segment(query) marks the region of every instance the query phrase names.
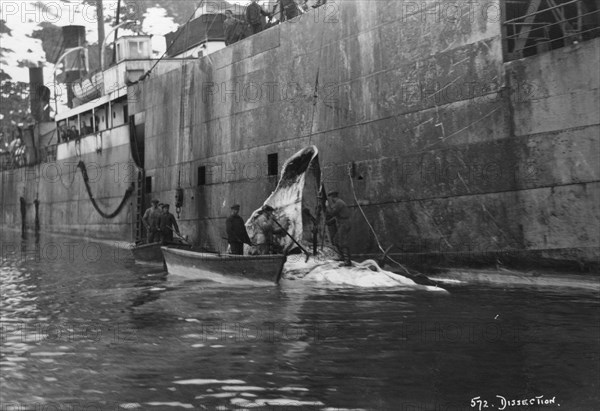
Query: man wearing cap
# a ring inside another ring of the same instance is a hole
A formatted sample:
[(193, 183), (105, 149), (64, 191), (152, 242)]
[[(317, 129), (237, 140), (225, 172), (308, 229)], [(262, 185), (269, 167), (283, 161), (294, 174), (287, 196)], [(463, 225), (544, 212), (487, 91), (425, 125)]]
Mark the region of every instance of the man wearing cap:
[(241, 216), (239, 216), (240, 205), (236, 204), (231, 207), (231, 213), (226, 222), (227, 239), (230, 246), (231, 254), (239, 255), (243, 255), (243, 243), (252, 244), (246, 230), (244, 222)]
[(351, 258), (349, 248), (349, 240), (351, 228), (349, 220), (350, 218), (350, 211), (345, 202), (338, 197), (338, 191), (333, 191), (328, 193), (329, 201), (329, 206), (327, 210), (327, 224), (335, 223), (337, 227), (337, 231), (332, 241), (337, 248), (346, 266), (351, 266)]
[(225, 41), (226, 47), (244, 38), (245, 24), (244, 22), (234, 17), (233, 16), (233, 12), (230, 10), (225, 10), (225, 14), (226, 18), (223, 23)]
[(258, 231), (255, 238), (256, 246), (260, 255), (274, 254), (278, 252), (277, 245), (274, 240), (274, 235), (281, 233), (282, 229), (275, 223), (274, 210), (270, 205), (264, 205), (255, 221)]
[(180, 236), (179, 228), (174, 215), (169, 212), (170, 204), (162, 204), (162, 213), (159, 218), (159, 222), (160, 238), (162, 243), (165, 244), (169, 243), (173, 241), (173, 230)]
[(142, 219), (146, 227), (147, 233), (147, 243), (159, 242), (160, 236), (158, 224), (158, 220), (161, 214), (161, 211), (158, 206), (160, 200), (154, 199), (152, 201), (152, 206), (146, 210)]

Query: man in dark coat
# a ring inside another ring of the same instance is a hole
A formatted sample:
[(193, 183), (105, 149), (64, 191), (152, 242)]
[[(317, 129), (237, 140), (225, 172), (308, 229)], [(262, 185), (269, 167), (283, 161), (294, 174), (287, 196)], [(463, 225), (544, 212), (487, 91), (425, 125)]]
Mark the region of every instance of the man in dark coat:
[(256, 34), (260, 32), (264, 29), (266, 25), (266, 21), (265, 17), (271, 15), (261, 7), (257, 2), (257, 0), (252, 0), (252, 2), (247, 6), (246, 11), (246, 19), (250, 26), (252, 34)]
[(226, 47), (240, 40), (244, 37), (245, 23), (240, 20), (233, 17), (233, 13), (230, 9), (225, 11), (226, 18), (224, 21), (224, 29), (225, 41)]
[(291, 19), (300, 15), (301, 14), (300, 10), (298, 6), (294, 0), (279, 0), (280, 18), (281, 22)]
[(337, 248), (346, 266), (351, 266), (351, 257), (349, 249), (349, 240), (351, 229), (349, 220), (350, 218), (350, 211), (345, 202), (338, 197), (338, 191), (333, 191), (328, 194), (329, 200), (329, 206), (327, 210), (327, 224), (330, 224), (335, 221), (337, 229), (334, 239), (332, 240)]
[(243, 255), (243, 244), (245, 243), (251, 245), (251, 241), (248, 235), (243, 219), (239, 215), (240, 205), (235, 204), (231, 208), (231, 213), (226, 222), (227, 239), (230, 247), (230, 254)]
[(179, 228), (173, 213), (172, 215), (169, 211), (170, 204), (162, 204), (163, 211), (159, 218), (159, 226), (161, 241), (164, 245), (168, 243), (173, 242), (173, 234), (174, 230), (179, 236), (180, 234)]
[(161, 211), (158, 206), (159, 201), (156, 199), (152, 199), (152, 206), (146, 210), (142, 219), (146, 227), (147, 233), (147, 243), (157, 242), (160, 240), (159, 223), (159, 218), (161, 214)]

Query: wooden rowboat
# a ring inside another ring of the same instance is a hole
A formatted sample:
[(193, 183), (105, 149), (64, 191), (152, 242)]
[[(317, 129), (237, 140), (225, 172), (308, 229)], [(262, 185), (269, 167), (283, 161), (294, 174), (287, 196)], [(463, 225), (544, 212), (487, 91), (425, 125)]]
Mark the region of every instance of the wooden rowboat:
[(287, 257), (283, 255), (261, 255), (255, 256), (205, 253), (171, 248), (167, 247), (161, 248), (166, 264), (168, 273), (196, 280), (209, 280), (219, 282), (229, 282), (233, 279), (245, 279), (255, 281), (267, 281), (278, 283)]
[[(132, 248), (131, 251), (136, 262), (158, 264), (163, 264), (163, 254), (160, 248), (164, 246), (160, 241), (155, 243), (145, 244), (138, 245)], [(180, 243), (170, 243), (166, 246), (168, 247), (186, 249), (190, 249), (192, 246)]]

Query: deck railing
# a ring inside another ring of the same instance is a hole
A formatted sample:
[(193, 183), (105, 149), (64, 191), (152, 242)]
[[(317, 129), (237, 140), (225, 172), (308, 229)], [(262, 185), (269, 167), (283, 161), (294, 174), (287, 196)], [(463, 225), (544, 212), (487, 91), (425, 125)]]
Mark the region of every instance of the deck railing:
[(600, 2), (593, 0), (503, 0), (503, 37), (505, 56), (506, 61), (517, 59), (573, 44), (600, 36)]

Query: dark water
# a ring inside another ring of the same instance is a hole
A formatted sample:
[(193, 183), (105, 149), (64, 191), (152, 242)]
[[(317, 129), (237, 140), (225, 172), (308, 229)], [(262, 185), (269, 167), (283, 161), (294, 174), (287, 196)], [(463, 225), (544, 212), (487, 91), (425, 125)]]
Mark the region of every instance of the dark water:
[[(449, 288), (450, 294), (395, 290), (327, 289), (303, 281), (285, 282), (280, 286), (226, 286), (203, 282), (181, 282), (168, 277), (161, 269), (136, 265), (126, 251), (102, 245), (57, 238), (42, 238), (38, 245), (33, 238), (23, 241), (11, 232), (2, 234), (1, 303), (1, 410), (138, 410), (216, 409), (330, 410), (345, 409), (386, 410), (474, 410), (478, 409), (575, 410), (600, 410), (599, 307), (597, 294), (467, 286)], [(498, 395), (509, 401), (537, 398), (531, 406), (509, 406)]]

